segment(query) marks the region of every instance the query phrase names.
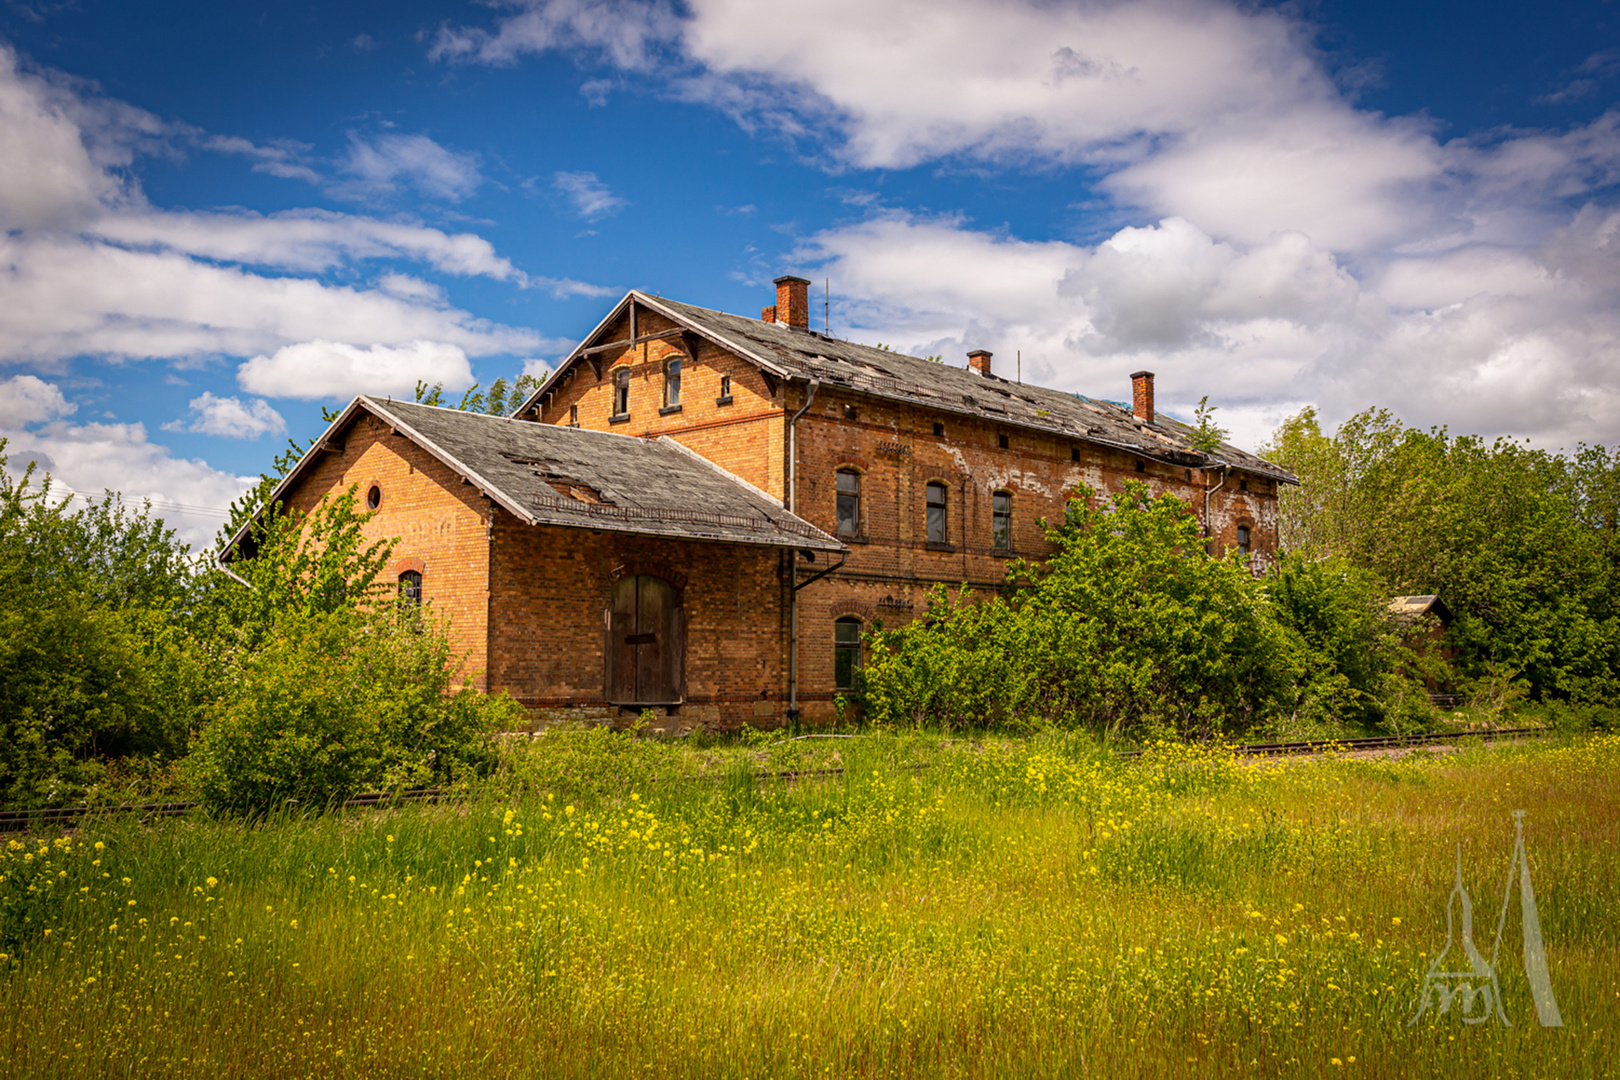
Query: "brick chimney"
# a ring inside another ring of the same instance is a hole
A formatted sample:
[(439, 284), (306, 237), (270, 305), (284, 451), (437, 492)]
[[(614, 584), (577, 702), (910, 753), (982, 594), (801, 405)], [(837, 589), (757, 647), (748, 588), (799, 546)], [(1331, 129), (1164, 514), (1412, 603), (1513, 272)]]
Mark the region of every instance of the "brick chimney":
[(768, 323), (774, 323), (776, 320), (777, 308), (774, 304), (763, 308), (761, 314), (761, 321)]
[(970, 369), (983, 377), (991, 374), (992, 360), (992, 352), (985, 350), (979, 349), (971, 351), (967, 354)]
[(1154, 393), (1154, 376), (1152, 372), (1143, 370), (1132, 374), (1133, 396), (1133, 413), (1135, 417), (1150, 424), (1155, 422)]
[(774, 312), (774, 321), (786, 324), (795, 329), (808, 330), (809, 322), (808, 293), (809, 281), (800, 277), (785, 275), (774, 280), (777, 290), (777, 297), (774, 309), (765, 309)]

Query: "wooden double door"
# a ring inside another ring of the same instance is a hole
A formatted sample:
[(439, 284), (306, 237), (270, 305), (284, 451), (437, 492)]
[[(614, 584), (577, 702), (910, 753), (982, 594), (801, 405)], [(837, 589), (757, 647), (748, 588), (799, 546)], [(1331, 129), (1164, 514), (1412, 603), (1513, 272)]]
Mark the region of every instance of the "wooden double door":
[(684, 701), (684, 667), (685, 619), (678, 592), (666, 582), (649, 574), (623, 577), (613, 585), (611, 602), (605, 616), (605, 696), (610, 703), (624, 705), (676, 705)]

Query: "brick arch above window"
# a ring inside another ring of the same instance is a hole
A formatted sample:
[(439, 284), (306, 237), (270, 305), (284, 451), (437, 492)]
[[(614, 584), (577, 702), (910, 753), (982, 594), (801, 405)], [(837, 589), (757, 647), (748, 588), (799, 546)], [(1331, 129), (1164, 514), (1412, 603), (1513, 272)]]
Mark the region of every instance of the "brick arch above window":
[(402, 557), (394, 561), (390, 566), (389, 571), (390, 575), (396, 577), (405, 572), (410, 571), (420, 574), (425, 574), (427, 569), (425, 561), (418, 557)]
[(835, 456), (833, 463), (835, 470), (841, 468), (854, 468), (864, 474), (870, 471), (871, 467), (870, 460), (861, 455), (845, 452)]
[(834, 619), (845, 616), (854, 615), (869, 623), (876, 617), (872, 605), (863, 601), (852, 599), (846, 599), (834, 603), (829, 610), (830, 616)]

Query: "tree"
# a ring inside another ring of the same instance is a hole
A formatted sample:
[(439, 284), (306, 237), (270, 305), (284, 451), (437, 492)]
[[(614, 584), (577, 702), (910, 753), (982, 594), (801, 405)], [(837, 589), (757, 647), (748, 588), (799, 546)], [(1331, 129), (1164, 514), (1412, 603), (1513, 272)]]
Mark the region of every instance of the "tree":
[(1169, 494), (1150, 499), (1146, 485), (1132, 482), (1102, 505), (1071, 499), (1063, 522), (1047, 532), (1057, 551), (1044, 564), (1018, 563), (1010, 570), (1005, 594), (975, 604), (964, 591), (954, 598), (936, 589), (927, 617), (899, 630), (873, 633), (863, 696), (869, 717), (879, 723), (1050, 724), (1135, 736), (1158, 732), (1201, 737), (1217, 732), (1237, 733), (1276, 718), (1290, 705), (1298, 672), (1292, 640), (1270, 612), (1262, 587), (1241, 558), (1215, 559), (1206, 554), (1201, 528), (1184, 503)]

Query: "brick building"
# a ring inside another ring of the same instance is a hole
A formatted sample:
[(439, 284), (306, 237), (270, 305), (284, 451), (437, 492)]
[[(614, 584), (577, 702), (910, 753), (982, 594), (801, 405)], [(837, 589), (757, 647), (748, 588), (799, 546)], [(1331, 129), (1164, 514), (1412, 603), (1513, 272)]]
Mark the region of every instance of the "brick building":
[(1010, 558), (1040, 558), (1050, 550), (1037, 519), (1059, 517), (1070, 494), (1107, 494), (1133, 478), (1183, 498), (1205, 524), (1214, 552), (1242, 549), (1262, 568), (1275, 554), (1276, 493), (1290, 473), (1227, 444), (1208, 454), (1189, 444), (1190, 428), (1154, 410), (1152, 373), (1134, 373), (1130, 407), (1011, 381), (993, 372), (991, 353), (976, 349), (963, 368), (834, 339), (809, 329), (807, 280), (786, 276), (757, 321), (631, 291), (509, 420), (360, 397), (345, 410), (273, 496), (301, 509), (353, 484), (377, 499), (371, 531), (397, 537), (401, 586), (448, 615), (484, 686), (512, 693), (543, 721), (565, 716), (606, 720), (650, 706), (672, 727), (778, 723), (797, 708), (807, 720), (827, 719), (860, 656), (860, 634), (878, 619), (891, 626), (910, 620), (934, 585), (997, 588)]

